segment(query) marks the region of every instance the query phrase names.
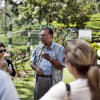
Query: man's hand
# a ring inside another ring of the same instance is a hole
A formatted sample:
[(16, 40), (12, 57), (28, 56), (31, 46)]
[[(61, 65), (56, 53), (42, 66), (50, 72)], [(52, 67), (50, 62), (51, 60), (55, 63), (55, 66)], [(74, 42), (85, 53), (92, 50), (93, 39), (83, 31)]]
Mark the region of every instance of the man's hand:
[(32, 69), (36, 71), (38, 75), (43, 75), (44, 72), (43, 72), (42, 68), (40, 68), (33, 63), (31, 61), (30, 65)]
[(37, 67), (36, 70), (37, 74), (39, 75), (43, 75), (43, 70), (41, 68)]
[(50, 53), (45, 53), (41, 55), (43, 56), (42, 57), (47, 60), (50, 61), (51, 64), (57, 69), (61, 70), (63, 68), (62, 64), (55, 59), (52, 58), (52, 60), (49, 59), (51, 58), (49, 54)]
[(49, 61), (50, 60), (50, 56), (49, 53), (46, 53), (42, 54), (42, 57), (47, 60)]

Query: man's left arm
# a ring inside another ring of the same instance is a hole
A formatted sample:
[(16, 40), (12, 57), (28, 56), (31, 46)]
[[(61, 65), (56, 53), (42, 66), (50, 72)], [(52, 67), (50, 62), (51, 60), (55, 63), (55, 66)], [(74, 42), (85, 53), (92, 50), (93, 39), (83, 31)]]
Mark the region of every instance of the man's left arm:
[(50, 61), (50, 62), (55, 68), (61, 70), (64, 66), (65, 68), (65, 64), (63, 60), (64, 56), (64, 48), (62, 46), (59, 52), (58, 57), (57, 59), (51, 58), (49, 54), (47, 53), (43, 54), (42, 57), (49, 61)]

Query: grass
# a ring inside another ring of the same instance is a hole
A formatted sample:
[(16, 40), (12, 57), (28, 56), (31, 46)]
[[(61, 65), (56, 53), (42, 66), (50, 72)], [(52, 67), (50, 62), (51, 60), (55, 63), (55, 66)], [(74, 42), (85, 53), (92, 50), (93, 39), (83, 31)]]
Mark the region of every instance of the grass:
[[(27, 37), (16, 35), (12, 35), (12, 41), (13, 47), (14, 45), (17, 46), (15, 45), (19, 46), (23, 45), (27, 45)], [(6, 37), (4, 34), (0, 34), (0, 42), (3, 42), (7, 47), (9, 40), (9, 35), (7, 33)]]
[(100, 29), (100, 14), (95, 14), (90, 16), (91, 18), (89, 22), (87, 22), (85, 27), (87, 27), (95, 29)]
[(85, 27), (87, 27), (95, 29), (100, 29), (100, 21), (90, 21), (89, 23), (88, 21)]
[(2, 42), (6, 45), (7, 42), (8, 44), (8, 36), (3, 35), (5, 34), (0, 34), (0, 42)]
[(64, 68), (63, 74), (63, 78), (62, 81), (66, 83), (69, 83), (75, 80), (74, 76), (69, 72), (68, 68)]
[[(26, 36), (25, 37), (23, 33), (23, 35), (15, 34), (17, 35), (12, 34), (12, 47), (17, 47), (15, 46), (19, 47), (17, 46), (23, 46), (21, 45), (27, 46), (28, 36), (28, 32)], [(6, 46), (7, 48), (9, 41), (9, 34), (8, 34), (5, 36), (4, 34), (0, 34), (0, 42), (4, 43)], [(37, 35), (31, 34), (31, 38), (30, 41), (31, 43), (29, 44), (34, 45), (38, 45), (39, 40), (39, 36)]]
[(29, 64), (29, 60), (25, 62), (24, 62), (21, 64), (17, 65), (17, 71), (24, 70), (24, 71), (27, 70), (33, 71)]
[[(20, 99), (21, 100), (33, 100), (33, 95), (34, 97), (33, 92), (34, 81), (33, 74), (29, 74), (29, 76), (25, 78), (23, 78), (19, 77), (15, 82), (14, 80), (14, 83), (18, 92)], [(22, 70), (25, 71), (27, 70), (32, 71), (32, 69), (29, 65), (29, 61), (25, 62), (22, 63), (24, 64), (21, 64), (17, 65), (17, 68), (18, 72)], [(33, 73), (34, 73), (34, 72), (33, 71)]]
[[(16, 88), (18, 92), (20, 99), (21, 100), (35, 100), (33, 99), (34, 97), (34, 89), (33, 91), (34, 85), (34, 76), (33, 78), (34, 73), (34, 72), (27, 77), (22, 80), (20, 79), (15, 80), (17, 81), (13, 81)], [(74, 78), (70, 73), (67, 68), (64, 68), (63, 75), (63, 80), (62, 81), (66, 83), (69, 83), (75, 80)], [(29, 65), (29, 61), (25, 62), (24, 61), (23, 65), (18, 65), (17, 67), (19, 72), (19, 70), (25, 70), (23, 71), (27, 70), (31, 70), (32, 71), (31, 67)], [(25, 67), (22, 67), (23, 66)]]
[(27, 78), (21, 81), (15, 81), (14, 83), (17, 89), (20, 99), (21, 100), (33, 100), (34, 96), (33, 98), (34, 94), (33, 96), (33, 89), (34, 83), (33, 74), (30, 74)]

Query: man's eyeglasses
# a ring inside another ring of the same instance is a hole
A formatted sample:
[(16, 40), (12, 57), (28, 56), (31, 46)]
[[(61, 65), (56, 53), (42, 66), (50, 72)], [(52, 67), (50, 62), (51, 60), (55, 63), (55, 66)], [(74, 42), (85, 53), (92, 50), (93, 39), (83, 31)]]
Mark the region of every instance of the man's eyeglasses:
[(50, 35), (40, 34), (41, 37), (45, 37)]
[(6, 52), (6, 49), (2, 50), (0, 50), (0, 53), (4, 52), (2, 51)]
[(43, 34), (40, 34), (41, 37), (46, 37), (48, 35)]

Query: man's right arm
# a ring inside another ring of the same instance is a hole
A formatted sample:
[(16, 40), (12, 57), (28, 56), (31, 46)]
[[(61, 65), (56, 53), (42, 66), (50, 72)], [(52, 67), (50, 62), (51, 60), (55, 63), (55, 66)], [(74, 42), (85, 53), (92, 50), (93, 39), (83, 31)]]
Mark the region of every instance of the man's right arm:
[(34, 63), (30, 62), (30, 65), (33, 70), (36, 70), (37, 68), (37, 67)]
[(43, 75), (43, 70), (35, 65), (34, 63), (30, 63), (31, 68), (36, 71), (38, 75)]
[(42, 75), (43, 74), (43, 70), (37, 66), (35, 65), (37, 64), (35, 64), (37, 60), (36, 53), (38, 46), (34, 49), (34, 51), (30, 60), (30, 65), (32, 69), (36, 71), (38, 75)]

